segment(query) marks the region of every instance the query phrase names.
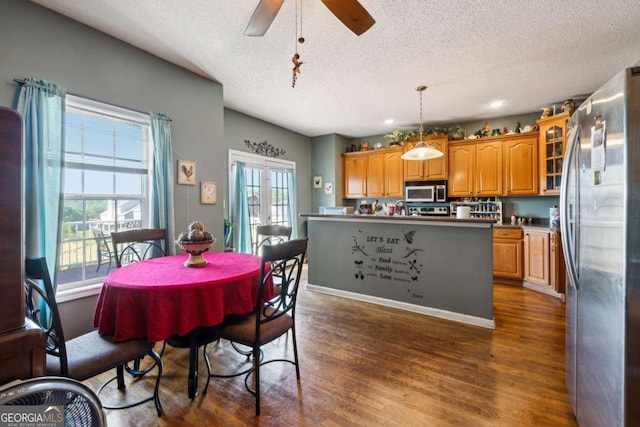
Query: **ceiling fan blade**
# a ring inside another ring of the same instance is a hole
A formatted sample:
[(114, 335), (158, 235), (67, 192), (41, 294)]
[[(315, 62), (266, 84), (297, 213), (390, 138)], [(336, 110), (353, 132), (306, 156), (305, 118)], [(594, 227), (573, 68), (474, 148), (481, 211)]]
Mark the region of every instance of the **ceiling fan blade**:
[(367, 31), (376, 22), (357, 0), (322, 0), (326, 7), (346, 26), (358, 36)]
[(247, 36), (255, 36), (259, 37), (264, 35), (277, 15), (282, 5), (284, 0), (261, 0), (255, 10), (245, 30), (244, 34)]

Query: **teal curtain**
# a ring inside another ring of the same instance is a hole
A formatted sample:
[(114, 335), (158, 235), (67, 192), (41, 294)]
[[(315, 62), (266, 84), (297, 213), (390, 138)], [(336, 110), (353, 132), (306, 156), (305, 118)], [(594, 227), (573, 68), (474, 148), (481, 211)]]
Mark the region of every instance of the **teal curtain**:
[(64, 142), (65, 89), (53, 83), (29, 77), (20, 85), (16, 109), (22, 114), (24, 122), (25, 205), (25, 252), (26, 256), (45, 257), (55, 290), (57, 286), (56, 268), (58, 257), (62, 217)]
[(245, 164), (241, 162), (236, 162), (235, 169), (233, 192), (231, 208), (231, 220), (234, 224), (233, 231), (233, 243), (236, 251), (244, 253), (252, 253), (251, 225), (249, 219), (248, 201), (246, 189), (246, 179)]
[[(172, 147), (170, 121), (169, 117), (162, 113), (156, 114), (150, 114), (151, 122), (151, 129), (153, 141), (152, 150), (152, 188), (150, 200), (150, 227), (159, 229), (163, 228), (167, 228), (170, 243), (174, 240), (174, 189), (173, 184), (174, 180), (173, 170)], [(166, 250), (167, 254), (175, 254), (174, 244), (170, 244)]]
[(291, 233), (291, 238), (293, 239), (297, 238), (297, 199), (296, 195), (295, 174), (295, 170), (289, 169), (287, 172), (288, 196), (289, 196), (288, 205), (288, 210), (290, 225), (292, 230)]

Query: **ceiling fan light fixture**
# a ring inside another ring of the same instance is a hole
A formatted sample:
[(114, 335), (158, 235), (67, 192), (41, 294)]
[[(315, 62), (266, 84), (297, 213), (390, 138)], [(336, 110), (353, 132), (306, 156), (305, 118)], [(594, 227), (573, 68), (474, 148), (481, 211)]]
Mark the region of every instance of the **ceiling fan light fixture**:
[(443, 156), (443, 153), (422, 140), (423, 131), (422, 122), (422, 92), (427, 89), (427, 86), (420, 85), (416, 89), (420, 94), (420, 117), (419, 140), (415, 147), (404, 153), (401, 157), (404, 160), (426, 160), (438, 158)]

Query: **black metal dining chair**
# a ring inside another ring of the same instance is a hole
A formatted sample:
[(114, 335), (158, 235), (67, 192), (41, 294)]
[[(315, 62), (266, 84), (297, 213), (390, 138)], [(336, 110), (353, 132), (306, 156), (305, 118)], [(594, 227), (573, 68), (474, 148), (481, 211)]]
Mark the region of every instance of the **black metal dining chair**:
[(135, 229), (111, 233), (112, 243), (113, 248), (116, 255), (115, 260), (118, 268), (124, 265), (146, 259), (164, 256), (169, 252), (169, 244), (168, 233), (166, 229)]
[(254, 255), (261, 255), (263, 246), (279, 244), (291, 239), (292, 227), (281, 225), (258, 225), (256, 228), (256, 237)]
[[(159, 417), (163, 412), (159, 396), (159, 386), (163, 368), (162, 360), (154, 349), (154, 343), (150, 343), (143, 339), (115, 342), (108, 336), (100, 335), (96, 329), (66, 342), (52, 283), (45, 258), (27, 257), (25, 261), (25, 299), (27, 316), (39, 325), (47, 333), (46, 360), (46, 374), (66, 377), (82, 381), (116, 368), (116, 375), (105, 382), (97, 391), (98, 395), (112, 380), (116, 380), (119, 391), (125, 389), (124, 366), (129, 361), (141, 359), (148, 356), (154, 360), (157, 372), (153, 394), (146, 398), (121, 405), (102, 405), (107, 409), (123, 409), (154, 401)], [(48, 313), (42, 313), (40, 304), (45, 304), (48, 308)]]
[[(255, 406), (256, 416), (260, 414), (260, 367), (266, 364), (274, 362), (286, 362), (294, 365), (296, 370), (296, 377), (299, 382), (300, 374), (295, 329), (295, 310), (301, 275), (307, 248), (307, 238), (291, 240), (280, 244), (264, 246), (261, 264), (261, 278), (258, 291), (255, 310), (249, 315), (236, 321), (225, 323), (220, 333), (220, 337), (229, 341), (234, 344), (234, 349), (238, 345), (249, 347), (251, 351), (241, 353), (246, 355), (251, 354), (252, 366), (248, 369), (230, 374), (218, 373), (210, 373), (210, 377), (219, 377), (226, 378), (238, 376), (245, 374), (245, 387), (255, 398)], [(261, 349), (264, 345), (271, 342), (288, 333), (290, 330), (292, 339), (293, 349), (293, 360), (284, 358), (263, 360)], [(274, 274), (284, 272), (281, 292), (272, 298), (267, 300), (266, 289)], [(255, 374), (254, 389), (249, 384), (249, 379)], [(207, 357), (207, 368), (212, 371)], [(205, 394), (208, 387), (209, 380), (205, 387)]]

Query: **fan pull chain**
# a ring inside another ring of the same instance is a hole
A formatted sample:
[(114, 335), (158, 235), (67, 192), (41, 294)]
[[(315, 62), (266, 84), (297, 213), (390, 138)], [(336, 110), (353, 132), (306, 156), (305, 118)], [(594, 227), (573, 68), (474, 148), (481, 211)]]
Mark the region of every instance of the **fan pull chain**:
[[(295, 53), (292, 59), (294, 66), (292, 70), (292, 88), (294, 88), (297, 80), (297, 75), (300, 74), (300, 68), (303, 63), (300, 59), (300, 56), (298, 52), (298, 43), (302, 44), (306, 40), (302, 36), (302, 7), (301, 0), (296, 0), (296, 6), (295, 17), (296, 21), (295, 32), (296, 40)], [(300, 7), (300, 37), (298, 37), (298, 7)]]

